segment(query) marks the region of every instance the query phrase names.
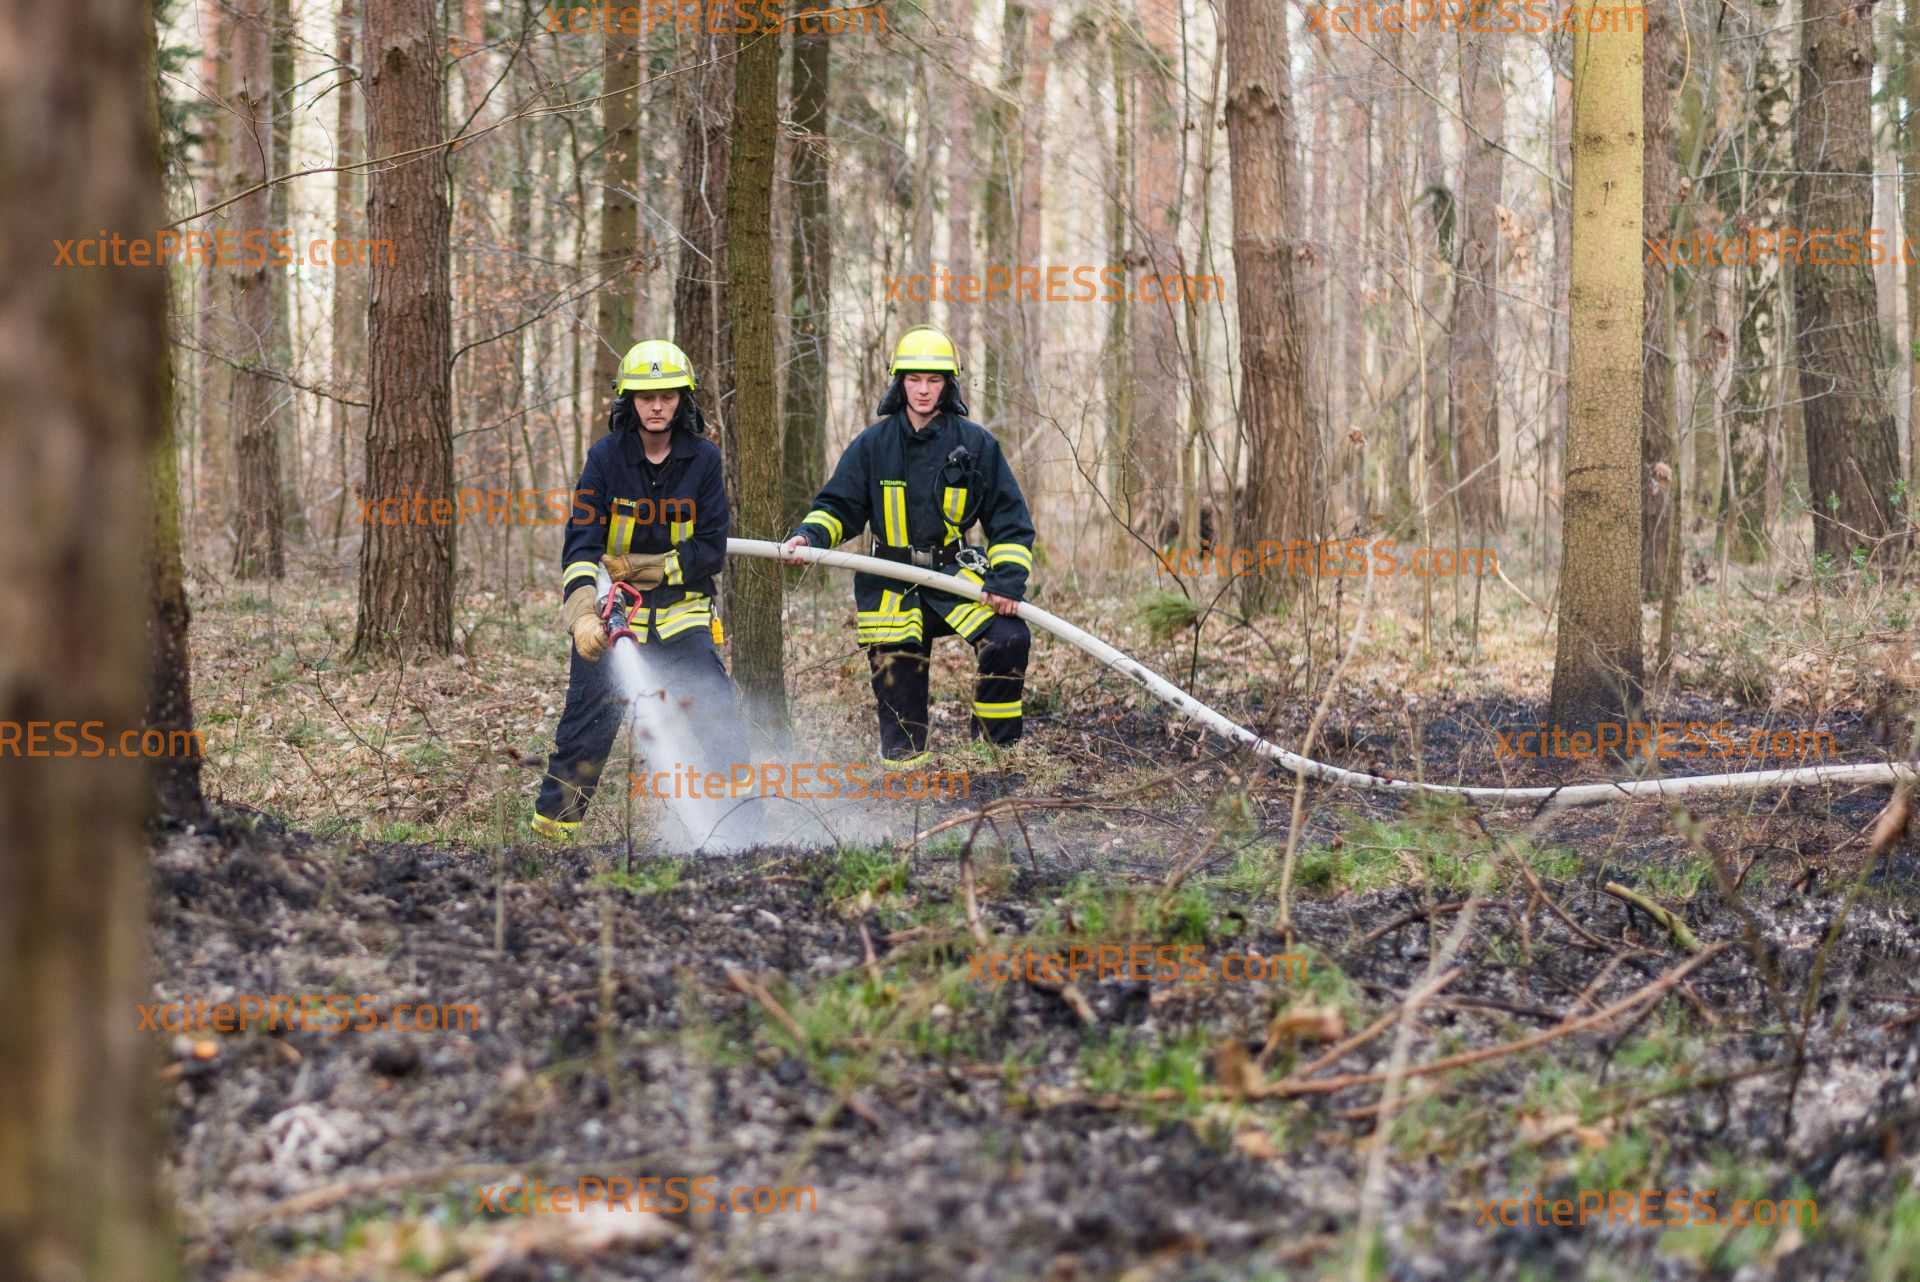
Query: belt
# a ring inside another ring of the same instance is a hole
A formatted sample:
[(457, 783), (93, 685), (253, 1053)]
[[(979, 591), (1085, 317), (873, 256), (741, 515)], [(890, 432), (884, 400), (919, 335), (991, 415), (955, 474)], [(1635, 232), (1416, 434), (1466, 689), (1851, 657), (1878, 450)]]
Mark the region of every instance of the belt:
[(968, 568), (984, 574), (987, 568), (987, 560), (981, 549), (970, 546), (927, 548), (887, 545), (876, 541), (873, 548), (874, 555), (881, 559), (926, 568), (949, 569), (957, 566)]

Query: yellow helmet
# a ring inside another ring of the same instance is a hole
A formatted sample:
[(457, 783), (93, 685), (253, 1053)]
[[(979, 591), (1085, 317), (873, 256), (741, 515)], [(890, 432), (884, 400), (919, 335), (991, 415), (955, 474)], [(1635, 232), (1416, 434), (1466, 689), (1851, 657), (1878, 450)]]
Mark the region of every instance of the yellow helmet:
[(909, 372), (935, 372), (955, 376), (958, 372), (956, 350), (951, 340), (941, 331), (931, 326), (923, 325), (908, 329), (898, 341), (888, 372), (890, 377)]
[(697, 386), (689, 360), (682, 350), (672, 343), (658, 339), (639, 342), (630, 348), (623, 359), (616, 382), (616, 395), (638, 390), (655, 391), (682, 388), (693, 391)]

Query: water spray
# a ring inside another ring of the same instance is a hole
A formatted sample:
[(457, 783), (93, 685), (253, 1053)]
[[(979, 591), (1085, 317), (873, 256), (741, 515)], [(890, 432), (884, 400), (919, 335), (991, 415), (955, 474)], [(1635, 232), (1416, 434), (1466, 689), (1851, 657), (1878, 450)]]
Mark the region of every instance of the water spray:
[[(1511, 788), (1438, 785), (1347, 770), (1295, 754), (1242, 727), (1104, 641), (1030, 603), (1021, 602), (1016, 612), (1033, 626), (1063, 640), (1144, 686), (1149, 692), (1227, 738), (1306, 777), (1339, 786), (1381, 791), (1455, 796), (1499, 807), (1535, 806), (1548, 810), (1651, 797), (1670, 798), (1697, 792), (1749, 792), (1800, 785), (1835, 784), (1873, 785), (1920, 778), (1914, 767), (1897, 764), (1823, 766), (1575, 785)], [(790, 555), (806, 562), (863, 572), (928, 587), (969, 600), (982, 600), (981, 586), (937, 571), (847, 552), (801, 547)], [(779, 544), (762, 540), (728, 539), (728, 554), (780, 561), (790, 557)]]

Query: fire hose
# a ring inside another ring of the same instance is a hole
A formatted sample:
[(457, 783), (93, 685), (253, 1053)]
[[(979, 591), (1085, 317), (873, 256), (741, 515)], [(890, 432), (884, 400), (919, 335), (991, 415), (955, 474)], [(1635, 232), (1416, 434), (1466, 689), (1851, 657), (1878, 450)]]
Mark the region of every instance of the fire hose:
[[(1747, 792), (1816, 784), (1884, 784), (1920, 778), (1914, 767), (1896, 764), (1821, 766), (1600, 783), (1512, 788), (1440, 785), (1349, 770), (1318, 762), (1284, 749), (1225, 717), (1106, 642), (1030, 603), (1021, 602), (1016, 613), (1028, 623), (1072, 645), (1144, 686), (1149, 692), (1223, 736), (1304, 776), (1335, 785), (1379, 791), (1455, 796), (1495, 806), (1536, 806), (1546, 810), (1649, 797), (1671, 798), (1697, 792)], [(869, 573), (934, 589), (978, 602), (983, 592), (977, 584), (933, 570), (852, 553), (801, 547), (793, 554), (805, 562)], [(779, 544), (762, 540), (728, 539), (728, 554), (780, 561), (786, 556)]]

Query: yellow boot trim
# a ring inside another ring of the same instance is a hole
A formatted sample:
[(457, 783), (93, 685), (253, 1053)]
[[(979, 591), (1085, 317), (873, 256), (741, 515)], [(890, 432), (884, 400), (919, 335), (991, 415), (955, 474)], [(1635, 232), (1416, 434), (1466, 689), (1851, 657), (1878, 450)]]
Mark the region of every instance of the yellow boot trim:
[(530, 821), (530, 827), (537, 835), (553, 841), (568, 842), (572, 840), (575, 832), (579, 826), (579, 822), (568, 822), (560, 821), (535, 813)]
[(926, 764), (932, 760), (932, 754), (930, 750), (926, 750), (910, 758), (899, 760), (890, 759), (883, 756), (879, 758), (881, 766), (890, 771), (898, 771), (912, 769)]

